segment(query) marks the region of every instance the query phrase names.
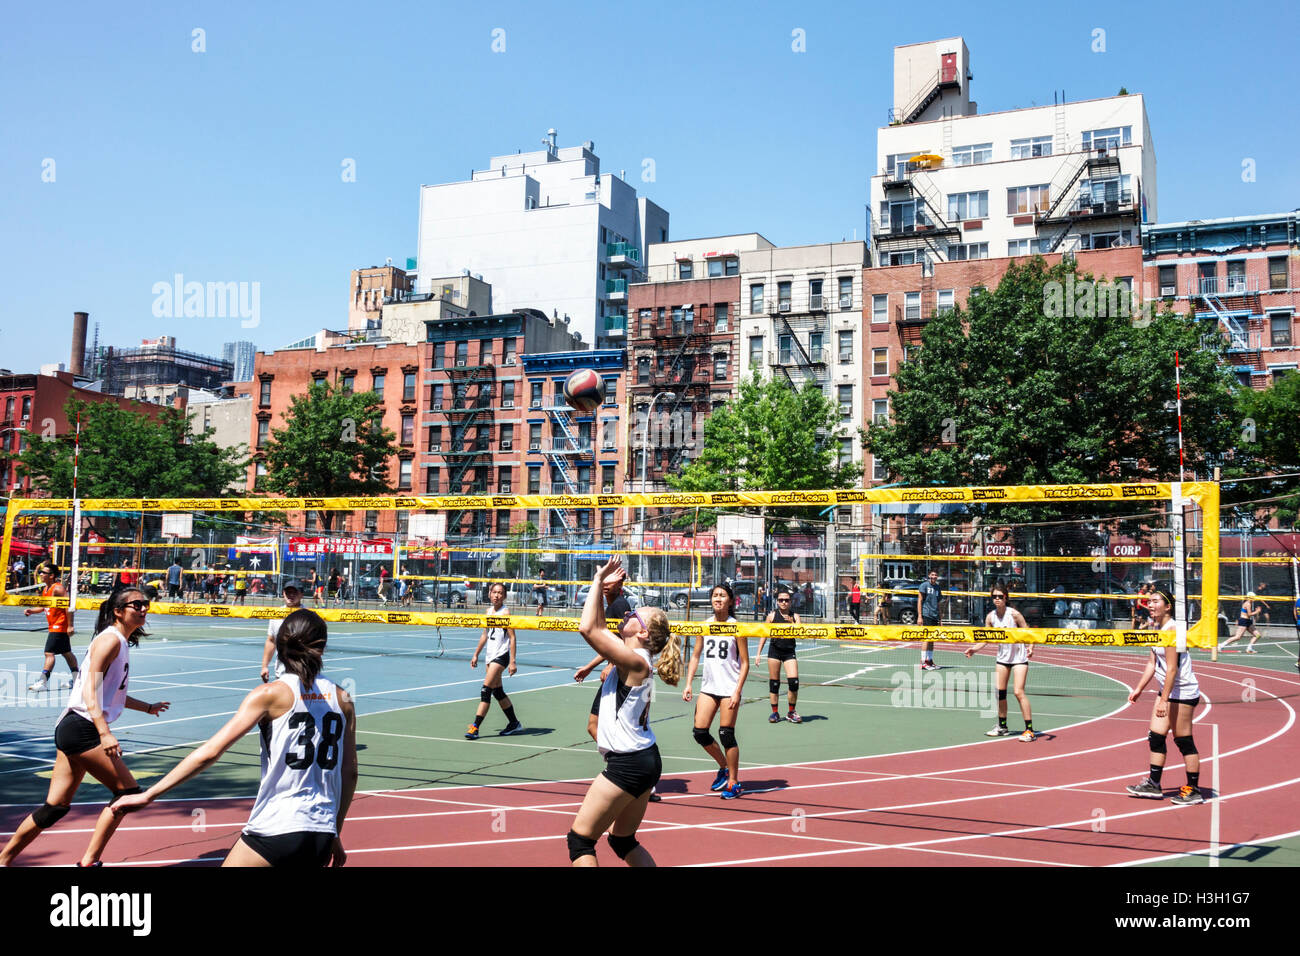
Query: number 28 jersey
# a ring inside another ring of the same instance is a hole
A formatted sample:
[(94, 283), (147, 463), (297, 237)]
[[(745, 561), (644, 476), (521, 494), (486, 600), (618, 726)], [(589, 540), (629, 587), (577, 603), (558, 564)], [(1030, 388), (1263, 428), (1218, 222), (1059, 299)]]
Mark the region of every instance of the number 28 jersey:
[(342, 789), (342, 760), (346, 722), (338, 701), (338, 688), (330, 681), (318, 675), (310, 690), (304, 695), (298, 675), (287, 673), (278, 678), (294, 692), (293, 707), (279, 718), (261, 725), (261, 783), (245, 832), (268, 836), (307, 831), (337, 833), (337, 819)]
[[(741, 639), (734, 636), (716, 636), (706, 635), (697, 639), (701, 641), (702, 677), (701, 692), (721, 696), (731, 696), (735, 692), (740, 672), (740, 662), (737, 642)], [(736, 623), (735, 617), (729, 617), (725, 623)]]

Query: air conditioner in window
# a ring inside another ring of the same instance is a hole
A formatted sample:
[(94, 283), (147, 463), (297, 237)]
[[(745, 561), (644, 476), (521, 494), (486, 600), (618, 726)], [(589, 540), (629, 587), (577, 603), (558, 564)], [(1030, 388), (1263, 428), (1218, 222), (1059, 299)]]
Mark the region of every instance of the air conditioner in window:
[(530, 404), (530, 408), (537, 409), (542, 407), (542, 399), (533, 399)]
[(839, 302), (839, 306), (841, 310), (850, 310), (852, 307), (852, 295), (845, 295), (840, 297)]
[(511, 450), (513, 445), (512, 440), (502, 440), (500, 443), (500, 448), (503, 450)]
[(512, 485), (507, 482), (501, 484), (499, 493), (504, 494), (512, 494)]
[(1160, 297), (1172, 297), (1176, 296), (1176, 286), (1171, 285), (1169, 286), (1161, 286), (1160, 291)]
[(439, 443), (437, 444), (430, 445), (428, 450), (431, 452), (442, 452), (442, 445)]
[(530, 451), (540, 451), (541, 447), (540, 442), (533, 442), (535, 443), (530, 443), (529, 448)]
[(464, 360), (456, 360), (456, 367), (466, 367), (466, 361)]
[(516, 357), (512, 355), (508, 355), (505, 359), (504, 364), (506, 366), (516, 366)]
[(434, 402), (431, 406), (431, 410), (439, 411), (444, 408), (444, 402)]
[(611, 443), (607, 443), (602, 446), (602, 451), (611, 451), (616, 450), (616, 446)]
[(514, 409), (514, 400), (503, 400), (502, 405), (502, 409)]
[(614, 484), (604, 484), (602, 487), (602, 493), (607, 494), (611, 494), (614, 490)]

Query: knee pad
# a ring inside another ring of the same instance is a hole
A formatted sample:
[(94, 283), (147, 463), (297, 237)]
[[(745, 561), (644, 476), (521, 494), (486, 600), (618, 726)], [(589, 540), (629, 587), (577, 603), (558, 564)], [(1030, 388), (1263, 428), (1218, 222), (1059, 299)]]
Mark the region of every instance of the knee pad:
[(1003, 701), (1007, 700), (1008, 693), (1006, 689), (1001, 689), (997, 691), (997, 698), (999, 701)]
[(571, 862), (575, 861), (585, 855), (595, 855), (595, 847), (596, 841), (579, 835), (571, 829), (567, 835), (568, 850)]
[(799, 686), (799, 681), (798, 677), (789, 677), (787, 680), (788, 692), (792, 694), (797, 693)]
[(1190, 756), (1198, 753), (1194, 741), (1193, 736), (1189, 735), (1185, 737), (1174, 736), (1174, 741), (1175, 745), (1183, 756)]
[(490, 701), (492, 693), (491, 689), (486, 685), (482, 685), (480, 693), (480, 699), (482, 703), (487, 703)]
[(46, 803), (31, 814), (33, 821), (38, 828), (45, 829), (51, 827), (70, 811), (70, 806), (51, 805)]
[(707, 747), (715, 742), (713, 739), (708, 728), (697, 728), (693, 728), (693, 735), (696, 742), (703, 747)]
[(624, 836), (617, 836), (612, 833), (608, 834), (608, 842), (611, 848), (619, 858), (625, 860), (632, 850), (639, 846), (639, 843), (634, 835)]
[(728, 727), (720, 727), (719, 734), (719, 739), (724, 750), (728, 750), (736, 747), (737, 745), (734, 728)]
[(1167, 744), (1165, 736), (1152, 731), (1148, 733), (1149, 748), (1152, 753), (1166, 754), (1167, 749)]
[(769, 692), (774, 695), (779, 694), (780, 684), (780, 679), (769, 679)]
[(115, 790), (113, 793), (113, 799), (115, 800), (123, 796), (137, 794), (142, 792), (142, 789), (139, 785), (127, 789)]
[(499, 685), (492, 689), (492, 695), (498, 702), (505, 698), (507, 695), (502, 686)]

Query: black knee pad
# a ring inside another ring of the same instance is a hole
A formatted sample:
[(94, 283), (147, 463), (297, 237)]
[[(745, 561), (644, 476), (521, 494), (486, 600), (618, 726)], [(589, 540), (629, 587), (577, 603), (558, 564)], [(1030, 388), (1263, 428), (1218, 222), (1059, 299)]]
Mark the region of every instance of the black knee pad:
[(797, 693), (799, 686), (799, 681), (798, 677), (791, 677), (787, 679), (788, 692), (792, 694)]
[(480, 693), (480, 699), (482, 703), (487, 703), (491, 700), (492, 693), (491, 689), (486, 685), (482, 685)]
[(780, 684), (780, 679), (769, 679), (769, 692), (774, 695), (779, 694)]
[(137, 794), (142, 792), (142, 788), (138, 785), (134, 787), (120, 790), (115, 790), (113, 793), (113, 799), (115, 800), (123, 796)]
[(1175, 745), (1183, 756), (1188, 756), (1198, 754), (1194, 741), (1193, 736), (1189, 735), (1184, 737), (1175, 736), (1174, 741)]
[(724, 750), (728, 750), (736, 747), (737, 745), (734, 728), (728, 727), (720, 727), (719, 734), (719, 739)]
[(596, 841), (579, 835), (571, 829), (567, 835), (568, 848), (571, 862), (576, 860), (585, 855), (595, 855), (595, 847)]
[(1152, 753), (1166, 754), (1167, 749), (1167, 744), (1165, 735), (1155, 733), (1153, 730), (1148, 733), (1149, 748)]
[(639, 844), (635, 835), (625, 836), (617, 836), (611, 833), (608, 836), (608, 842), (611, 848), (619, 858), (625, 860), (632, 850), (634, 850)]
[(45, 803), (31, 814), (33, 821), (39, 828), (44, 829), (51, 827), (70, 811), (70, 806), (61, 806)]
[(1003, 701), (1007, 700), (1008, 693), (1006, 689), (1001, 689), (997, 691), (997, 698), (999, 701)]
[(504, 699), (507, 695), (502, 686), (499, 685), (492, 689), (492, 696), (498, 701)]
[(697, 728), (693, 728), (693, 735), (696, 742), (703, 747), (707, 747), (715, 742), (713, 739), (708, 728)]

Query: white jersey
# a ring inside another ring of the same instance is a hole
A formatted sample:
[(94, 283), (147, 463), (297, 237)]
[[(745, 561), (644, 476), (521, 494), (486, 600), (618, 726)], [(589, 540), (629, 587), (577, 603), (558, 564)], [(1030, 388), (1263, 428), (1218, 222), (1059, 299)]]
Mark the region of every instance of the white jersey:
[[(510, 644), (506, 628), (500, 627), (489, 627), (487, 631), (487, 639), (485, 647), (486, 660), (490, 662), (504, 655), (508, 655), (510, 648)], [(510, 614), (506, 607), (499, 610), (493, 609), (487, 612), (489, 616), (501, 616)]]
[[(597, 734), (598, 751), (602, 754), (636, 752), (654, 746), (656, 741), (653, 731), (649, 727), (649, 714), (650, 696), (654, 675), (652, 670), (639, 686), (629, 688), (620, 681), (617, 667), (613, 667), (601, 686)], [(634, 652), (650, 663), (650, 655), (642, 648)]]
[[(268, 639), (274, 643), (278, 635), (278, 632), (284, 620), (283, 617), (269, 620), (268, 627)], [(273, 665), (272, 669), (277, 678), (281, 677), (285, 673), (284, 666), (279, 660), (278, 652), (273, 654)]]
[[(1177, 654), (1178, 662), (1174, 682), (1169, 694), (1169, 699), (1176, 701), (1190, 701), (1200, 697), (1199, 684), (1191, 668), (1190, 652), (1184, 651)], [(1164, 647), (1151, 649), (1155, 659), (1154, 680), (1163, 693), (1168, 675)]]
[[(740, 661), (737, 636), (700, 636), (702, 651), (703, 670), (701, 693), (729, 697), (734, 694), (739, 680), (740, 670)], [(735, 617), (729, 617), (725, 623), (736, 623)]]
[[(996, 661), (1001, 664), (1008, 665), (1025, 664), (1029, 662), (1025, 643), (1004, 643), (998, 645)], [(995, 611), (990, 613), (989, 620), (991, 627), (1006, 629), (1018, 627), (1012, 610), (1008, 607), (1000, 619)]]
[[(101, 683), (100, 704), (106, 721), (111, 724), (120, 716), (125, 707), (129, 669), (129, 645), (127, 640), (116, 627), (108, 627), (91, 642), (92, 648), (95, 640), (116, 638), (119, 645), (118, 653), (110, 663)], [(88, 679), (88, 650), (87, 660), (77, 672), (65, 709), (60, 715), (60, 719), (70, 711), (88, 720), (92, 719), (85, 706), (83, 681)]]
[(293, 707), (277, 719), (261, 724), (261, 783), (245, 831), (261, 835), (276, 835), (306, 831), (337, 833), (337, 820), (342, 790), (342, 766), (346, 721), (339, 704), (337, 686), (318, 675), (310, 692), (304, 697), (298, 676), (291, 673), (278, 678), (294, 692)]

